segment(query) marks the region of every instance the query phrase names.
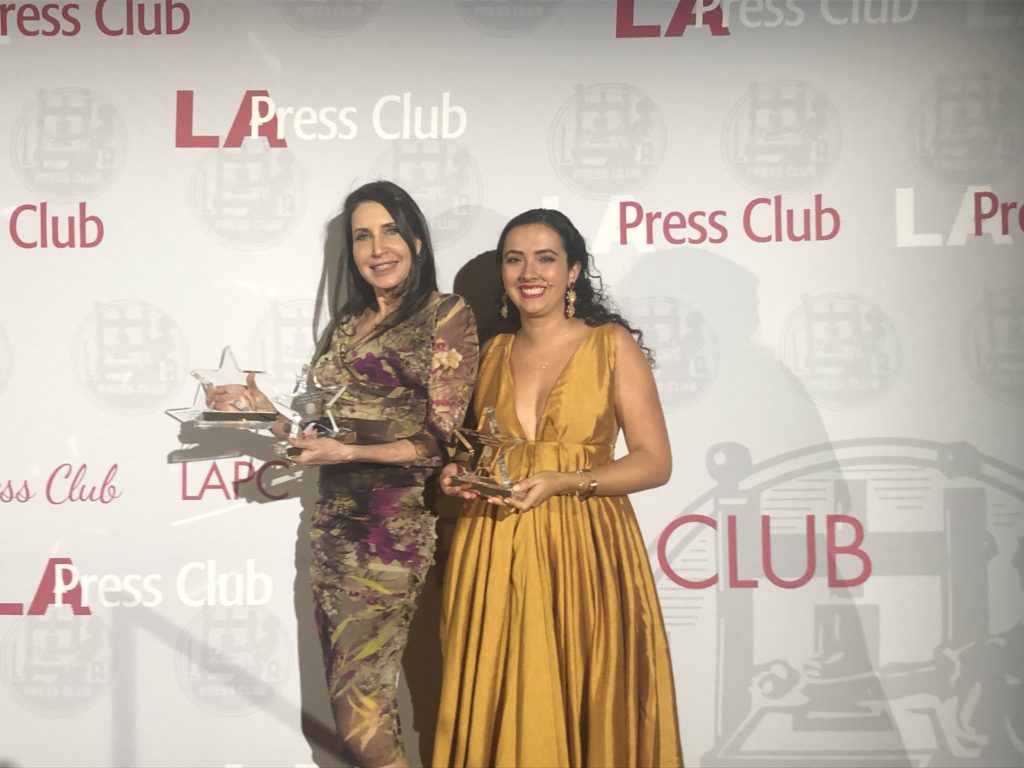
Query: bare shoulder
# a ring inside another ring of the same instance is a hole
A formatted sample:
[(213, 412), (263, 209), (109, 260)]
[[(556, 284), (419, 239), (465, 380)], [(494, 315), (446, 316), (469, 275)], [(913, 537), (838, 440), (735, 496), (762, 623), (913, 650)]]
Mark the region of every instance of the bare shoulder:
[(633, 366), (639, 365), (645, 368), (650, 368), (647, 358), (643, 351), (630, 331), (618, 323), (609, 323), (612, 327), (611, 334), (614, 341), (617, 362), (622, 365)]
[(612, 322), (607, 324), (609, 325), (617, 346), (628, 345), (640, 350), (632, 334), (622, 325), (616, 322)]

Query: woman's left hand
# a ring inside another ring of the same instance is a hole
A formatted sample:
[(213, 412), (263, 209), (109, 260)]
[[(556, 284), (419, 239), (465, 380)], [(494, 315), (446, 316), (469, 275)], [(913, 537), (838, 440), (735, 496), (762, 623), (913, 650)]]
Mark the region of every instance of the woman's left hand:
[(455, 463), (449, 463), (443, 467), (438, 479), (439, 484), (442, 492), (449, 496), (457, 497), (468, 500), (477, 498), (481, 495), (468, 484), (459, 484), (454, 481), (454, 476), (465, 468)]
[(575, 476), (568, 473), (549, 471), (542, 471), (522, 480), (512, 486), (513, 494), (503, 502), (523, 512), (539, 505), (554, 495), (566, 494), (575, 489)]
[(302, 453), (289, 457), (292, 463), (304, 466), (321, 466), (342, 463), (352, 460), (352, 446), (331, 438), (323, 438), (302, 436), (295, 438), (288, 438), (288, 444), (300, 449)]
[(258, 388), (255, 382), (255, 373), (248, 372), (245, 385), (235, 384), (204, 386), (205, 405), (213, 410), (230, 412), (243, 411), (274, 412), (276, 408), (266, 395)]

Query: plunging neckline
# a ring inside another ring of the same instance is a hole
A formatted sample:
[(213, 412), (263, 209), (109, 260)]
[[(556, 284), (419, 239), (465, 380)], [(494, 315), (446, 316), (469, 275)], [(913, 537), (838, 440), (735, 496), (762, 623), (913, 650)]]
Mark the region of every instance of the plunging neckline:
[(518, 429), (519, 435), (525, 439), (532, 442), (536, 441), (540, 426), (547, 412), (551, 397), (554, 392), (562, 382), (563, 378), (580, 351), (590, 340), (598, 327), (590, 326), (586, 334), (570, 355), (554, 380), (545, 397), (543, 405), (534, 424), (534, 435), (531, 439), (526, 434), (519, 417), (517, 405), (517, 389), (514, 370), (512, 365), (511, 354), (517, 337), (513, 333), (510, 342), (506, 347), (505, 360), (512, 391), (512, 408), (514, 424)]

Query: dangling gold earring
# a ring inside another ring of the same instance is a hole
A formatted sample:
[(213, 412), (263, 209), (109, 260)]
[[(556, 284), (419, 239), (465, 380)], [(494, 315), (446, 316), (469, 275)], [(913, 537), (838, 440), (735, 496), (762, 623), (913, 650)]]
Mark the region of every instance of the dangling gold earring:
[(575, 304), (577, 297), (576, 292), (571, 284), (566, 291), (565, 302), (565, 318), (573, 318), (575, 314)]
[(507, 319), (509, 314), (508, 303), (508, 299), (507, 294), (503, 293), (499, 313), (503, 319)]

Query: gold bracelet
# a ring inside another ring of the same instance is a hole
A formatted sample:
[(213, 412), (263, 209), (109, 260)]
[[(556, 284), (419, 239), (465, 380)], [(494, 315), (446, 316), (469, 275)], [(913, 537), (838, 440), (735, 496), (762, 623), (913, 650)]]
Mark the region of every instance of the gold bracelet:
[[(581, 500), (585, 500), (593, 496), (596, 491), (598, 483), (596, 477), (592, 471), (588, 470), (576, 470), (576, 473), (579, 477), (575, 492), (576, 497)], [(587, 485), (585, 475), (589, 476), (589, 482)]]

